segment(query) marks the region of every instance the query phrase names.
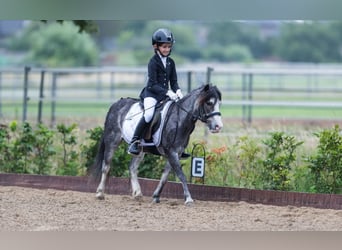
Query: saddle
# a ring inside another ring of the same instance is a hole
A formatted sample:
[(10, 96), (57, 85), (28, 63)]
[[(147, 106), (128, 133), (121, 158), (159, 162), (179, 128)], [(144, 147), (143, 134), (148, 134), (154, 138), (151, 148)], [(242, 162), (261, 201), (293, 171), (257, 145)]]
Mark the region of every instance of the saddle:
[[(165, 119), (169, 108), (173, 101), (165, 101), (157, 105), (155, 109), (154, 115), (141, 141), (141, 145), (145, 147), (146, 146), (159, 146), (161, 140), (161, 136), (164, 124)], [(143, 115), (143, 107), (141, 102), (136, 102), (138, 103), (133, 104), (126, 115), (122, 125), (123, 129), (122, 130), (122, 138), (128, 143), (130, 143), (134, 132), (137, 125)]]

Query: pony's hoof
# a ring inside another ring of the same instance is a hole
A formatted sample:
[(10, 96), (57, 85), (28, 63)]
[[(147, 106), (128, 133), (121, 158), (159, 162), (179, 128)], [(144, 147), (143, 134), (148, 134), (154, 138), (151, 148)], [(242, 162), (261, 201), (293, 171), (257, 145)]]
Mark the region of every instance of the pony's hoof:
[(158, 197), (154, 197), (152, 201), (154, 203), (160, 203), (160, 198)]
[(132, 195), (133, 199), (138, 200), (142, 200), (143, 195), (140, 189), (140, 188), (132, 192)]
[(133, 196), (133, 199), (137, 201), (142, 201), (143, 200), (143, 196), (141, 195), (137, 195), (139, 196)]
[(96, 196), (97, 199), (100, 200), (104, 200), (105, 198), (104, 194), (102, 193), (97, 193)]
[(185, 201), (185, 205), (187, 206), (191, 206), (194, 205), (194, 201), (191, 199), (189, 199)]

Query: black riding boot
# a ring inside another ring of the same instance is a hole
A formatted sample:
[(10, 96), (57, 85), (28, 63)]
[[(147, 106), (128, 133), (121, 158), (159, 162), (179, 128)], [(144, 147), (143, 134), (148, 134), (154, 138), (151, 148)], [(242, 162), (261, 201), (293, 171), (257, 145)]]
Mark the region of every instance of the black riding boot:
[(136, 128), (132, 139), (128, 149), (128, 153), (132, 154), (137, 155), (140, 153), (139, 144), (140, 140), (144, 134), (147, 127), (148, 123), (146, 123), (144, 117), (142, 117), (138, 124)]

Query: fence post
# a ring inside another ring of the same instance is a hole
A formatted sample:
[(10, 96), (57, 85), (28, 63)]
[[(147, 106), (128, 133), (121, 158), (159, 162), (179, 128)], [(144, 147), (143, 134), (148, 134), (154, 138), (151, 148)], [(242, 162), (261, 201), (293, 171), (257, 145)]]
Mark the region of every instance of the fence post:
[(210, 83), (211, 81), (211, 73), (214, 69), (210, 67), (207, 67), (207, 79), (206, 83)]
[(39, 95), (38, 112), (38, 117), (37, 121), (38, 123), (42, 123), (42, 107), (44, 95), (43, 93), (44, 91), (44, 80), (45, 72), (44, 68), (41, 72), (41, 76), (40, 89)]
[(187, 73), (187, 93), (191, 92), (191, 86), (192, 78), (191, 80), (192, 74), (191, 70), (190, 72), (189, 70)]
[(242, 122), (244, 123), (246, 120), (246, 104), (245, 106), (244, 102), (246, 99), (246, 75), (244, 72), (242, 75), (242, 98), (243, 102), (242, 107)]
[[(253, 77), (252, 73), (249, 73), (248, 78), (248, 101), (252, 101), (253, 84)], [(252, 106), (251, 102), (248, 106), (248, 124), (251, 124), (252, 120)]]
[(28, 94), (28, 77), (30, 69), (30, 67), (26, 66), (25, 65), (24, 72), (24, 88), (23, 105), (23, 115), (22, 120), (24, 123), (27, 119), (27, 103), (29, 99)]
[(55, 125), (56, 119), (55, 115), (56, 103), (56, 91), (57, 85), (56, 87), (57, 75), (59, 73), (55, 73), (55, 71), (52, 75), (52, 90), (51, 95), (52, 99), (51, 106), (51, 127), (54, 127)]

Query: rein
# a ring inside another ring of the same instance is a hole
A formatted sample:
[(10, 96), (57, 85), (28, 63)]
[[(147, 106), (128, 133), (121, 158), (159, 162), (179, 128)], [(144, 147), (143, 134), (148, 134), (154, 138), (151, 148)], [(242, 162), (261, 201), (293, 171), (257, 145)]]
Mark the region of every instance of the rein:
[(155, 108), (160, 104), (163, 104), (164, 102), (165, 100), (165, 102), (169, 100), (167, 98), (163, 100), (162, 100), (159, 102), (158, 102), (154, 105), (148, 108), (144, 109), (143, 110), (131, 115), (130, 117), (126, 118), (126, 120), (132, 119), (134, 117), (141, 114), (142, 112), (143, 114), (145, 110), (147, 110)]

